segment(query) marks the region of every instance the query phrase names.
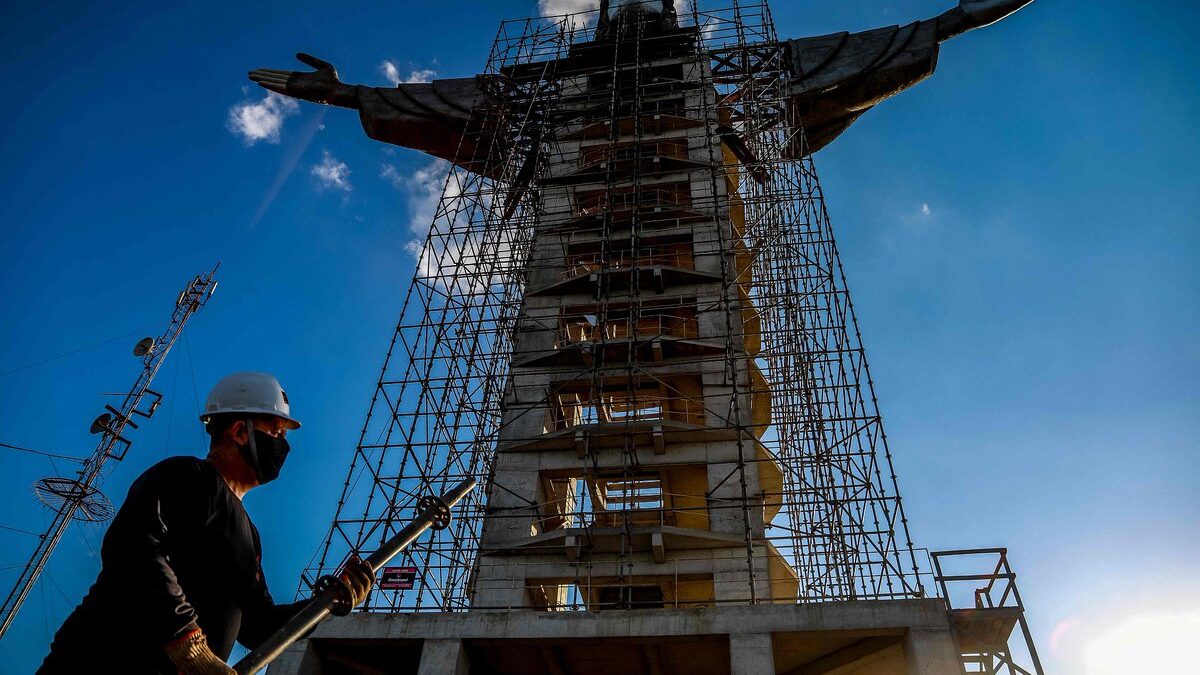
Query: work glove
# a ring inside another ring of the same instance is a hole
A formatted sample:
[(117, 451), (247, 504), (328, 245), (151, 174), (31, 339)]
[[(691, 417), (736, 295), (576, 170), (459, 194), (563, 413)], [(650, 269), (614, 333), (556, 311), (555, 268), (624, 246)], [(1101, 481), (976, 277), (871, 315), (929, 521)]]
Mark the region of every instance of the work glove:
[(365, 600), (375, 581), (373, 572), (367, 563), (356, 555), (348, 559), (336, 577), (333, 585), (337, 590), (337, 597), (331, 611), (334, 615), (343, 616), (349, 614), (351, 610)]
[(210, 649), (205, 636), (199, 627), (167, 644), (166, 653), (181, 675), (236, 675), (236, 672)]

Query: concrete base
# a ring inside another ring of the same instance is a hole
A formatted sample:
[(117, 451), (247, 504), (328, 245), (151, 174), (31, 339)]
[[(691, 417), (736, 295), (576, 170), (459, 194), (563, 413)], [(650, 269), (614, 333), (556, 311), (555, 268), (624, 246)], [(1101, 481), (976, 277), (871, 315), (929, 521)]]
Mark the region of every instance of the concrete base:
[(323, 623), (308, 639), (295, 645), (269, 668), (270, 674), (415, 673), (422, 675), (708, 675), (907, 675), (960, 675), (961, 669), (944, 603), (937, 599), (896, 601), (864, 601), (794, 605), (727, 606), (696, 609), (617, 610), (601, 612), (476, 612), (425, 614), (357, 614)]

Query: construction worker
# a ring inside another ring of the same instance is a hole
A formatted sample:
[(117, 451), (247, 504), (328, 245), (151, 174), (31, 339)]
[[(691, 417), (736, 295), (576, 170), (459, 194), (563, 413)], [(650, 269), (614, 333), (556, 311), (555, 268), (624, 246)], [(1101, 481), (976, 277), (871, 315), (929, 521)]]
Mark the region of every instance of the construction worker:
[[(135, 481), (103, 540), (101, 572), (88, 593), (58, 631), (39, 673), (90, 673), (94, 672), (216, 674), (234, 673), (226, 663), (236, 640), (251, 650), (285, 624), (306, 602), (275, 605), (262, 574), (260, 538), (241, 502), (247, 491), (276, 479), (289, 453), (287, 433), (301, 426), (291, 415), (287, 396), (274, 376), (243, 371), (220, 380), (209, 395), (201, 418), (211, 439), (208, 458), (174, 457), (152, 466)], [(337, 577), (343, 603), (352, 608), (364, 599), (375, 579), (367, 564), (352, 557)]]

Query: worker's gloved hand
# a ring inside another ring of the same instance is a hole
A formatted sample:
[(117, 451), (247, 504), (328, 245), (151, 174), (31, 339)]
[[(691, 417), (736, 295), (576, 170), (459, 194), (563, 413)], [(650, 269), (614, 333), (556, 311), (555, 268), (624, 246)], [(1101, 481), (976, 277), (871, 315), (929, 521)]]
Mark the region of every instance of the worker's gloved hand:
[(356, 606), (363, 602), (374, 583), (374, 574), (369, 565), (356, 555), (348, 559), (336, 577), (336, 587), (338, 591), (338, 598), (331, 612), (342, 617), (347, 614)]
[(166, 653), (181, 675), (236, 675), (236, 672), (211, 650), (201, 629), (197, 628), (168, 644), (166, 648)]

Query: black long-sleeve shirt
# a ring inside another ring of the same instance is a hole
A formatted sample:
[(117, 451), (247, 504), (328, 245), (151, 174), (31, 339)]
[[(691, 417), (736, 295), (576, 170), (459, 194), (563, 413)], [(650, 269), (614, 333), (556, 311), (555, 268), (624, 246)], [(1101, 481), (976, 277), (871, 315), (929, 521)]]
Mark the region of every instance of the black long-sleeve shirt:
[(214, 653), (227, 659), (236, 641), (252, 649), (274, 632), (308, 601), (276, 606), (268, 590), (260, 566), (261, 550), (258, 533), (241, 503), (211, 463), (194, 457), (175, 457), (154, 465), (135, 481), (103, 540), (102, 568), (94, 585), (57, 633), (39, 673), (93, 672), (176, 673), (163, 649), (170, 641), (200, 627)]

